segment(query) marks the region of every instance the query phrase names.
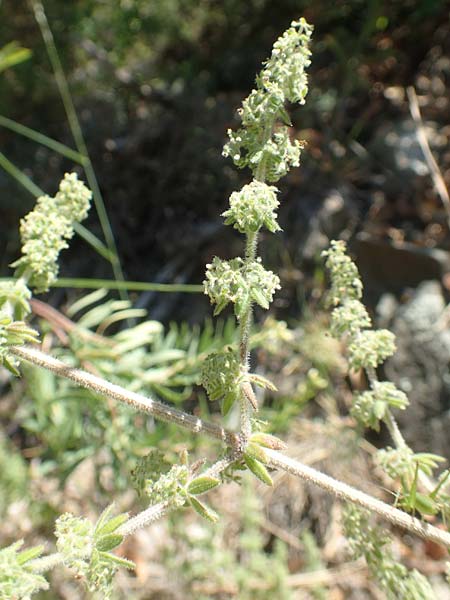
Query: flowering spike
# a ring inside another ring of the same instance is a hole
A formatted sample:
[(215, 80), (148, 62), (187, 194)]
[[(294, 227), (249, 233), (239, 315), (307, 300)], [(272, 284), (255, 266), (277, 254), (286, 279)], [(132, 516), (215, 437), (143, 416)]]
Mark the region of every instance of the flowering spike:
[(74, 225), (84, 219), (87, 215), (92, 194), (84, 184), (79, 181), (75, 173), (66, 173), (54, 198), (46, 195), (38, 198), (34, 210), (21, 220), (20, 230), (23, 256), (12, 265), (18, 269), (19, 274), (26, 272), (31, 286), (35, 288), (37, 292), (45, 292), (56, 279), (58, 272), (58, 266), (57, 262), (60, 251), (68, 247), (67, 240), (73, 236), (74, 230)]

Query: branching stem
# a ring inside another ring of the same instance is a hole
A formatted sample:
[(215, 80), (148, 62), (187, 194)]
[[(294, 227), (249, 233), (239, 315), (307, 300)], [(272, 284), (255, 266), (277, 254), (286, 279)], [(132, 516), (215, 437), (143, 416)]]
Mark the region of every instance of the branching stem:
[[(239, 438), (236, 434), (214, 424), (204, 421), (193, 416), (110, 383), (89, 373), (67, 366), (62, 362), (35, 349), (24, 346), (20, 347), (11, 347), (10, 351), (19, 358), (51, 371), (95, 392), (125, 403), (139, 410), (145, 411), (159, 419), (177, 424), (195, 433), (203, 433), (221, 440), (235, 452), (238, 447)], [(358, 505), (365, 508), (398, 526), (412, 532), (425, 539), (431, 540), (450, 548), (450, 534), (424, 522), (369, 495), (280, 453), (266, 448), (265, 452), (270, 460), (270, 466), (284, 471), (316, 485), (338, 498)], [(224, 464), (233, 458), (224, 459)], [(153, 513), (149, 511), (149, 520)]]

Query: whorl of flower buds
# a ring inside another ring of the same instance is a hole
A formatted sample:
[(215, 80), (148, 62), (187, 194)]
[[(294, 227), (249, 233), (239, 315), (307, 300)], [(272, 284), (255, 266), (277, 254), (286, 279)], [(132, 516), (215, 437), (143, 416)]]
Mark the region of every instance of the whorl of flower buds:
[(395, 342), (395, 335), (388, 330), (383, 329), (374, 331), (370, 330), (361, 331), (348, 346), (349, 362), (352, 369), (357, 370), (361, 368), (375, 368), (385, 361), (388, 357), (393, 355), (396, 349)]
[(409, 402), (405, 393), (400, 390), (391, 382), (379, 382), (377, 381), (373, 383), (373, 389), (356, 395), (351, 411), (352, 415), (365, 426), (379, 431), (379, 421), (385, 418), (389, 407), (403, 410), (408, 406)]
[(223, 351), (210, 353), (204, 361), (202, 365), (201, 374), (201, 383), (205, 389), (210, 401), (214, 401), (222, 399), (222, 414), (227, 414), (234, 402), (238, 400), (240, 392), (240, 384), (242, 377), (240, 361), (236, 353), (232, 348), (228, 347)]
[(233, 192), (230, 197), (230, 208), (221, 215), (225, 217), (225, 225), (232, 225), (241, 233), (255, 233), (264, 226), (273, 233), (280, 230), (277, 220), (277, 210), (279, 203), (276, 196), (277, 188), (255, 180), (245, 186), (238, 192)]
[(45, 292), (56, 279), (58, 272), (58, 266), (57, 262), (60, 251), (67, 247), (67, 240), (73, 236), (75, 223), (82, 221), (87, 215), (90, 205), (91, 193), (88, 189), (77, 177), (75, 173), (65, 174), (55, 198), (46, 195), (38, 198), (34, 210), (21, 220), (20, 231), (22, 246), (22, 257), (11, 266), (18, 268), (20, 274), (27, 272), (29, 283), (38, 292)]
[(216, 304), (214, 314), (218, 315), (229, 303), (233, 303), (235, 313), (238, 319), (244, 314), (253, 300), (263, 308), (267, 309), (276, 290), (281, 288), (278, 276), (263, 268), (260, 257), (254, 261), (246, 262), (239, 257), (226, 261), (214, 256), (213, 262), (207, 265), (206, 278), (204, 282), (205, 292), (210, 298), (212, 304)]

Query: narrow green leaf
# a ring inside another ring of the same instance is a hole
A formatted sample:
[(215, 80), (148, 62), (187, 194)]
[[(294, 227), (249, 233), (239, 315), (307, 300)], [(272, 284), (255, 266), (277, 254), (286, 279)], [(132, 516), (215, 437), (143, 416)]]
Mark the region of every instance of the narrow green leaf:
[(191, 481), (187, 487), (187, 491), (189, 494), (196, 495), (202, 494), (216, 487), (220, 484), (220, 480), (211, 477), (205, 476), (200, 476)]
[(251, 435), (250, 441), (258, 445), (272, 449), (277, 450), (284, 450), (287, 446), (283, 441), (276, 437), (266, 433), (258, 432)]
[(188, 500), (190, 504), (199, 515), (208, 520), (214, 523), (219, 520), (219, 515), (212, 509), (193, 496), (188, 496)]
[(53, 150), (59, 154), (82, 165), (86, 162), (86, 158), (78, 152), (55, 140), (39, 132), (1, 115), (0, 116), (0, 126), (7, 128), (12, 131), (36, 142)]
[(107, 521), (102, 524), (98, 523), (95, 529), (94, 534), (99, 536), (106, 535), (112, 533), (117, 530), (120, 526), (128, 520), (128, 514), (124, 513), (114, 517)]
[(44, 550), (44, 545), (40, 545), (25, 550), (19, 553), (18, 553), (17, 557), (18, 563), (22, 565), (29, 561), (39, 557)]
[(251, 296), (254, 301), (263, 308), (267, 310), (270, 306), (268, 301), (266, 297), (261, 291), (260, 289), (256, 288), (252, 288), (251, 292)]
[(233, 391), (225, 395), (222, 401), (221, 410), (223, 416), (226, 416), (228, 414), (236, 400), (236, 393)]
[(264, 377), (263, 376), (251, 373), (247, 375), (248, 380), (262, 388), (268, 389), (272, 391), (277, 391), (276, 387), (271, 381)]
[(2, 361), (3, 366), (15, 376), (19, 377), (20, 376), (20, 372), (18, 370), (12, 362), (6, 355), (2, 359), (3, 363)]
[(249, 456), (254, 459), (259, 461), (265, 464), (268, 462), (268, 458), (266, 454), (261, 446), (255, 443), (249, 442), (246, 447), (244, 454)]
[(112, 533), (110, 534), (104, 535), (95, 541), (95, 546), (98, 551), (103, 552), (108, 552), (116, 547), (122, 543), (123, 536), (116, 534)]
[(113, 563), (120, 567), (123, 567), (130, 570), (134, 570), (136, 567), (135, 563), (132, 561), (118, 556), (107, 552), (100, 551), (99, 554), (102, 560), (107, 563)]
[(415, 507), (420, 513), (430, 515), (434, 515), (439, 512), (434, 501), (428, 496), (421, 493), (416, 492), (415, 503)]
[(258, 461), (245, 454), (244, 455), (244, 460), (247, 466), (252, 473), (265, 484), (271, 486), (273, 485), (273, 481), (264, 465)]

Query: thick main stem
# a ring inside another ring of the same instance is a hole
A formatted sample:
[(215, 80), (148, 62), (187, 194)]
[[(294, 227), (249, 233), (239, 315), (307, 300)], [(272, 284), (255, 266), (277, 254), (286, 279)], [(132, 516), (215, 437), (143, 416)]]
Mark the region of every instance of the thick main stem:
[(359, 506), (379, 515), (391, 523), (402, 528), (413, 532), (422, 538), (431, 540), (450, 548), (450, 534), (412, 516), (348, 485), (280, 453), (270, 449), (265, 448), (265, 452), (269, 459), (270, 466), (281, 469), (306, 481), (314, 484), (338, 498)]
[(174, 423), (194, 433), (203, 432), (233, 448), (238, 445), (238, 436), (234, 433), (226, 430), (218, 425), (207, 422), (199, 418), (137, 393), (130, 391), (85, 371), (72, 367), (57, 359), (31, 347), (21, 346), (10, 346), (9, 351), (19, 358), (53, 372), (57, 375), (73, 381), (79, 385), (94, 392), (126, 404), (137, 410), (145, 412), (161, 420)]
[[(250, 362), (249, 342), (253, 316), (253, 307), (251, 301), (244, 315), (241, 316), (239, 329), (240, 335), (239, 343), (241, 368), (244, 373), (249, 372)], [(245, 444), (252, 432), (251, 421), (252, 408), (247, 394), (241, 388), (240, 395), (240, 423), (241, 435)], [(246, 266), (255, 260), (257, 251), (258, 236), (258, 232), (246, 233), (245, 262)], [(265, 176), (265, 160), (263, 158), (257, 168), (255, 174), (255, 180), (264, 182)], [(264, 140), (267, 141), (271, 137), (273, 125), (264, 127)]]
[[(250, 302), (247, 311), (241, 316), (239, 329), (240, 337), (239, 343), (241, 370), (246, 373), (249, 371), (249, 343), (253, 312), (252, 305)], [(240, 424), (241, 434), (246, 442), (251, 434), (251, 413), (252, 409), (248, 398), (243, 389), (240, 390)], [(257, 247), (257, 233), (248, 233), (246, 236), (245, 261), (245, 266), (255, 260)]]
[[(175, 423), (195, 433), (203, 433), (221, 440), (235, 451), (238, 446), (236, 434), (214, 424), (206, 422), (193, 416), (110, 383), (89, 373), (69, 367), (62, 362), (33, 348), (12, 346), (9, 351), (19, 358), (46, 369), (75, 382), (81, 386), (130, 405), (136, 409), (144, 411), (162, 420)], [(450, 548), (450, 533), (427, 524), (401, 511), (354, 488), (278, 452), (265, 448), (265, 453), (270, 457), (270, 466), (283, 470), (314, 484), (340, 499), (356, 504), (377, 514), (398, 526), (415, 533), (421, 537), (435, 541)]]

